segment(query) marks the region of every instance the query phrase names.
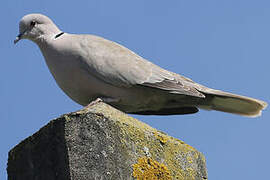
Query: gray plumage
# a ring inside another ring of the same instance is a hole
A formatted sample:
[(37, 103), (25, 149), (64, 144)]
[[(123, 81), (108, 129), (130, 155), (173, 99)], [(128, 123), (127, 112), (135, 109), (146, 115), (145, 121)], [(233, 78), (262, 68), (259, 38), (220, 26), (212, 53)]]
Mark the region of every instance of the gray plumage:
[(265, 102), (251, 98), (237, 95), (217, 90), (211, 89), (196, 83), (189, 79), (178, 74), (165, 70), (141, 57), (130, 50), (114, 42), (92, 35), (79, 35), (63, 33), (57, 27), (48, 17), (40, 14), (29, 14), (22, 18), (19, 25), (20, 33), (14, 42), (16, 43), (21, 39), (29, 39), (36, 43), (39, 47), (54, 78), (59, 86), (71, 99), (84, 106), (88, 105), (90, 102), (98, 98), (127, 113), (157, 115), (186, 114), (198, 112), (198, 108), (210, 110), (215, 110), (253, 117), (260, 115), (262, 110), (268, 105)]

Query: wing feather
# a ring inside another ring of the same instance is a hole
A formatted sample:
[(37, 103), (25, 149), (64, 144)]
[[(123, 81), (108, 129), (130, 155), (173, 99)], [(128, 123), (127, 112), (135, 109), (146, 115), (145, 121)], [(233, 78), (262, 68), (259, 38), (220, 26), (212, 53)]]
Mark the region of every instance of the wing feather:
[(80, 49), (84, 51), (85, 56), (82, 60), (86, 59), (88, 62), (82, 62), (87, 64), (87, 70), (93, 75), (102, 80), (115, 86), (126, 87), (138, 86), (142, 86), (168, 91), (169, 93), (186, 95), (200, 97), (206, 97), (196, 89), (196, 83), (189, 79), (172, 72), (165, 70), (141, 57), (132, 51), (114, 42), (96, 36), (90, 35), (84, 35), (80, 45)]

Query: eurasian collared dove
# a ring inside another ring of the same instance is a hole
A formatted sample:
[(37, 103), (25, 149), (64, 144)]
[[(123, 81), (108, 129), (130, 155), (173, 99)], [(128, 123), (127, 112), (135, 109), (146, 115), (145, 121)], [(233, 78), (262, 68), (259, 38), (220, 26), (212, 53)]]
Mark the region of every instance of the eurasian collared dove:
[(34, 42), (38, 45), (55, 80), (60, 87), (71, 99), (84, 106), (98, 98), (115, 107), (127, 113), (150, 115), (161, 115), (184, 114), (196, 113), (198, 108), (210, 110), (215, 110), (253, 117), (260, 115), (262, 110), (268, 105), (265, 102), (255, 99), (225, 92), (205, 87), (192, 81), (192, 80), (180, 75), (166, 70), (148, 61), (126, 48), (116, 43), (94, 35), (78, 35), (65, 33), (58, 29), (51, 19), (41, 14), (30, 14), (23, 17), (19, 24), (19, 34), (14, 42), (15, 44), (21, 39), (28, 39)]

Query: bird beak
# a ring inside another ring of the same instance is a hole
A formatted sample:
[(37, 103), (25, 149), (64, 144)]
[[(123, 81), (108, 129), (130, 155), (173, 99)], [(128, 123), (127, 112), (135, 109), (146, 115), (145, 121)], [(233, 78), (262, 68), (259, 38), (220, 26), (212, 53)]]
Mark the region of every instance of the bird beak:
[(14, 41), (14, 45), (15, 44), (20, 40), (21, 40), (23, 34), (21, 32), (16, 38)]

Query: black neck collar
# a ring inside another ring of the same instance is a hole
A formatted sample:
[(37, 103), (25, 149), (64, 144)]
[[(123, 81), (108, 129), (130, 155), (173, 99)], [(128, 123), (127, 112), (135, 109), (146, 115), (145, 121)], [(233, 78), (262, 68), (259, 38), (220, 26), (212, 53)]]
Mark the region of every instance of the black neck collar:
[(58, 33), (60, 34), (55, 35), (55, 39), (59, 37), (65, 33), (63, 32)]

